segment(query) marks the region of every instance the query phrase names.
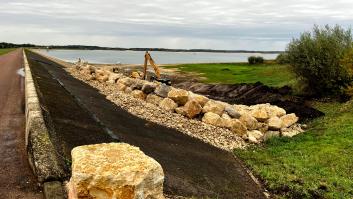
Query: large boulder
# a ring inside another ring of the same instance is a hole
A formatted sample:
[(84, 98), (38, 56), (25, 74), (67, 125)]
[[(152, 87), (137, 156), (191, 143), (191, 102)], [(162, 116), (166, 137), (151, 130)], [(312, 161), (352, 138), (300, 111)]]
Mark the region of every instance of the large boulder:
[(128, 87), (129, 87), (136, 82), (136, 79), (128, 78), (130, 77), (124, 77), (126, 78), (122, 78), (118, 80), (118, 84), (119, 83), (126, 85)]
[(156, 90), (157, 84), (151, 82), (147, 82), (145, 83), (144, 83), (141, 90), (146, 94), (150, 94), (150, 93), (154, 92), (155, 88)]
[(217, 114), (212, 112), (209, 112), (205, 113), (202, 119), (202, 122), (216, 126), (223, 126), (223, 122), (221, 117)]
[(140, 90), (133, 90), (131, 93), (131, 95), (135, 98), (143, 100), (145, 100), (146, 96), (146, 94), (145, 94)]
[(165, 110), (172, 112), (174, 112), (174, 111), (178, 106), (179, 105), (172, 100), (173, 99), (168, 98), (164, 98), (159, 104), (160, 107)]
[(117, 83), (117, 90), (119, 91), (123, 91), (124, 92), (126, 90), (127, 86), (126, 85), (121, 83)]
[(146, 98), (146, 102), (153, 104), (158, 106), (159, 104), (159, 103), (164, 99), (154, 94), (148, 94)]
[(155, 94), (163, 98), (169, 97), (168, 96), (168, 94), (171, 89), (171, 87), (165, 84), (161, 84), (158, 86), (157, 87), (154, 92)]
[(181, 89), (172, 88), (168, 93), (168, 98), (172, 99), (174, 101), (180, 106), (181, 106), (185, 105), (189, 98), (189, 94), (188, 91)]
[(209, 100), (210, 99), (202, 95), (196, 94), (192, 92), (189, 91), (189, 100), (193, 100), (197, 102), (203, 107)]
[(266, 110), (270, 118), (271, 117), (275, 117), (273, 116), (281, 117), (286, 114), (286, 111), (284, 109), (277, 106), (272, 105), (268, 105), (267, 107), (266, 105)]
[(234, 107), (229, 105), (230, 106), (226, 106), (224, 110), (227, 114), (233, 118), (238, 119), (242, 116), (241, 115)]
[(249, 131), (247, 132), (248, 140), (253, 143), (257, 143), (261, 141), (259, 140), (262, 140), (263, 136), (263, 133), (257, 130), (251, 130), (253, 131)]
[(109, 144), (101, 144), (80, 146), (73, 149), (71, 153), (72, 155), (72, 176), (68, 185), (69, 195), (69, 199), (76, 199), (97, 198), (101, 199), (124, 198), (129, 199), (140, 198), (163, 199), (163, 187), (164, 175), (163, 170), (160, 164), (152, 158), (144, 154), (139, 148), (123, 143), (111, 143)]
[(254, 130), (258, 128), (258, 121), (253, 117), (249, 114), (244, 113), (239, 119), (247, 128), (249, 130)]
[(192, 100), (190, 101), (189, 101), (185, 104), (183, 108), (185, 112), (185, 115), (189, 118), (193, 118), (197, 116), (197, 115), (201, 113), (202, 109), (201, 105), (196, 101)]
[(290, 127), (281, 129), (281, 135), (285, 137), (292, 137), (301, 133), (304, 132), (304, 131), (299, 124), (295, 124), (291, 126)]
[(287, 128), (291, 126), (296, 123), (299, 119), (295, 114), (296, 113), (291, 113), (293, 114), (288, 114), (281, 117), (280, 119), (282, 120), (283, 124), (283, 126), (281, 127)]
[(251, 112), (251, 115), (258, 120), (258, 121), (263, 122), (269, 119), (269, 116), (265, 108), (259, 107), (254, 108)]
[(211, 112), (219, 115), (220, 116), (222, 115), (225, 108), (225, 105), (217, 101), (211, 100), (209, 100), (204, 106), (202, 111), (204, 112), (202, 113), (206, 113)]
[(136, 79), (135, 78), (134, 82), (130, 87), (134, 90), (141, 90), (145, 82), (144, 80)]
[(270, 118), (268, 121), (268, 125), (270, 130), (277, 130), (281, 129), (283, 124), (281, 119), (278, 117), (277, 116)]
[(119, 79), (123, 77), (123, 75), (122, 74), (114, 73), (110, 72), (109, 78), (107, 82), (110, 83), (116, 83)]
[(232, 123), (230, 127), (230, 129), (231, 131), (239, 136), (243, 136), (246, 135), (247, 131), (247, 129), (245, 125), (237, 119), (232, 119)]

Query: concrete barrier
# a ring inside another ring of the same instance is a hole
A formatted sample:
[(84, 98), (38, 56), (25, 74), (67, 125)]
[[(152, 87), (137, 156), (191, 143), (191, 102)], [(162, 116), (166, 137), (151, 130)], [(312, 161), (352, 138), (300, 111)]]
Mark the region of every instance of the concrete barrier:
[(45, 122), (39, 100), (38, 95), (30, 68), (28, 62), (25, 52), (23, 52), (24, 65), (25, 71), (25, 113), (26, 121), (25, 140), (28, 157), (30, 165), (34, 173), (37, 177), (40, 183), (57, 180), (61, 181), (66, 175), (59, 157), (55, 150), (54, 146), (51, 142), (49, 136), (48, 129)]

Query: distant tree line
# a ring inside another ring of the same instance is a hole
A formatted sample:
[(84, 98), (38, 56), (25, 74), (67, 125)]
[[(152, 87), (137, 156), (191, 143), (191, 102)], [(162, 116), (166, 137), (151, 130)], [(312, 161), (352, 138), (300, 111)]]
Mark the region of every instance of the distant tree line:
[(0, 48), (16, 48), (25, 47), (29, 48), (32, 47), (36, 47), (36, 45), (32, 44), (17, 44), (2, 42), (0, 42)]

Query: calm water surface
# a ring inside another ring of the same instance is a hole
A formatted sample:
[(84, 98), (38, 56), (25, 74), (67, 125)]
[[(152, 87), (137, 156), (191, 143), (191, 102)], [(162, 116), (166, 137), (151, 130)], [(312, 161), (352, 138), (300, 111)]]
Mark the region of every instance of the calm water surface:
[[(277, 54), (246, 53), (219, 53), (197, 52), (171, 52), (151, 51), (150, 53), (153, 58), (157, 64), (169, 64), (192, 63), (206, 63), (229, 62), (246, 62), (248, 57), (253, 55), (257, 56), (261, 56), (267, 59), (276, 59)], [(68, 61), (72, 62), (76, 61), (80, 58), (91, 63), (110, 63), (133, 64), (142, 64), (144, 60), (144, 51), (125, 51), (103, 50), (40, 50), (40, 52)]]

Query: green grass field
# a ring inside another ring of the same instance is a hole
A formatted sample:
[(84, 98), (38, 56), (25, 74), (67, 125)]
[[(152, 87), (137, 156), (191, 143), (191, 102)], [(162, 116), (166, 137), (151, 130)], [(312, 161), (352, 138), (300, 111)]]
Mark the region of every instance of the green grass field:
[(315, 103), (313, 106), (326, 113), (326, 116), (315, 120), (309, 123), (310, 130), (293, 138), (275, 138), (267, 142), (262, 146), (253, 147), (246, 150), (236, 150), (235, 154), (242, 159), (253, 172), (265, 181), (267, 188), (273, 193), (277, 193), (277, 196), (285, 198), (353, 198), (353, 100), (345, 104), (333, 103)]
[(236, 83), (254, 83), (259, 81), (265, 84), (265, 85), (278, 87), (286, 85), (293, 85), (295, 82), (295, 78), (293, 74), (288, 70), (288, 66), (269, 63), (265, 64), (257, 65), (250, 65), (246, 63), (209, 63), (205, 64), (187, 64), (168, 66), (164, 67), (171, 68), (177, 68), (184, 72), (195, 72), (206, 78), (203, 82), (208, 83), (225, 83), (229, 84)]
[(13, 48), (7, 48), (3, 49), (0, 49), (0, 55), (6, 54), (7, 53), (15, 49)]

